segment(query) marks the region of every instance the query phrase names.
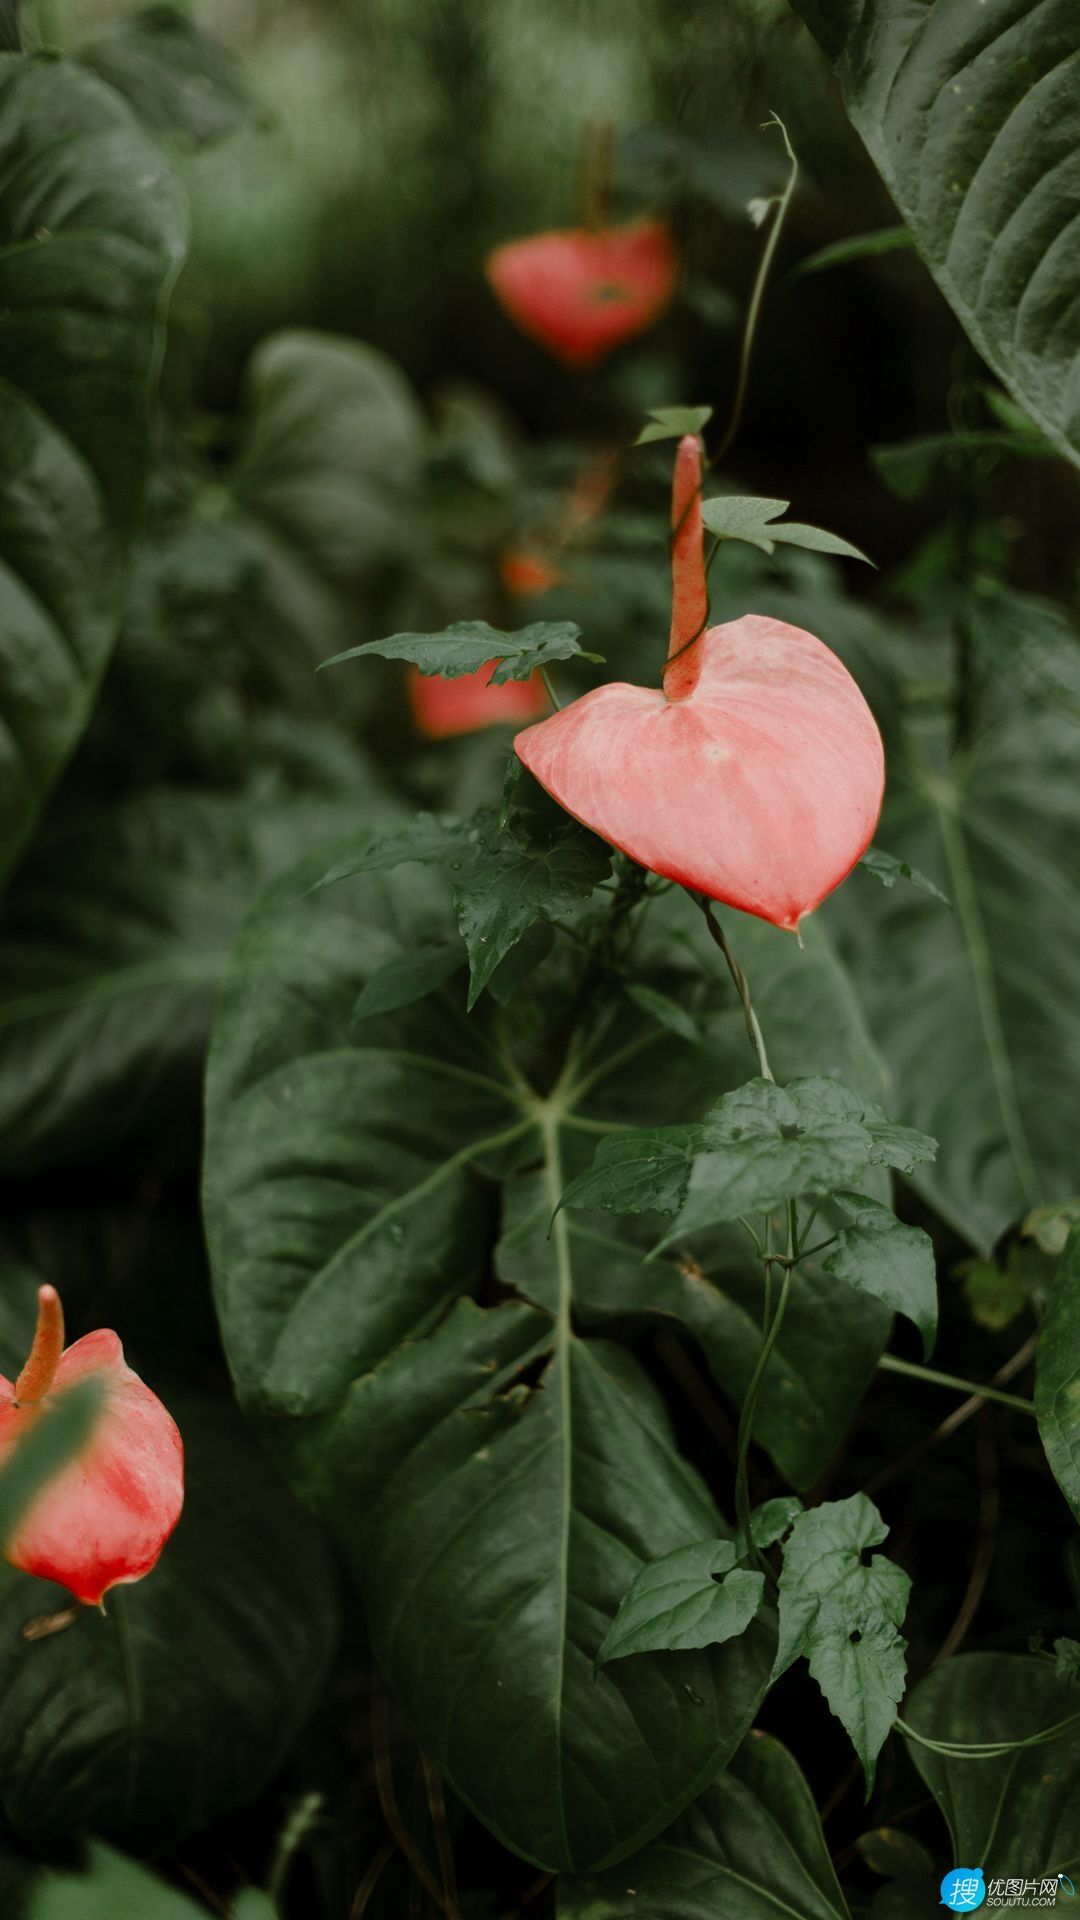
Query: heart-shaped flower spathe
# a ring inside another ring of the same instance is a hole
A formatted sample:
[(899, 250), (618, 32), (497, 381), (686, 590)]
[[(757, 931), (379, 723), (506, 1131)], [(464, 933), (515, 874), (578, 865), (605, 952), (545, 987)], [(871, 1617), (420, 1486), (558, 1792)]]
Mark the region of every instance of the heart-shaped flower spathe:
[(550, 231), (505, 244), (488, 256), (485, 273), (500, 303), (521, 331), (571, 368), (590, 369), (623, 342), (648, 329), (669, 304), (675, 288), (679, 261), (666, 223), (655, 219), (641, 219), (627, 224), (591, 230), (586, 228)]
[(28, 1428), (57, 1397), (81, 1382), (93, 1379), (102, 1389), (102, 1404), (82, 1451), (42, 1487), (6, 1548), (6, 1557), (18, 1568), (66, 1586), (83, 1604), (98, 1605), (111, 1586), (137, 1581), (151, 1571), (180, 1515), (183, 1502), (183, 1448), (180, 1434), (163, 1404), (125, 1363), (118, 1335), (108, 1329), (92, 1332), (64, 1350), (63, 1314), (55, 1288), (45, 1285), (39, 1289), (37, 1330), (30, 1356), (14, 1384), (0, 1375), (0, 1464), (10, 1455)]
[(662, 690), (615, 683), (596, 689), (515, 739), (516, 753), (528, 770), (571, 815), (642, 865), (689, 888), (791, 930), (841, 882), (870, 844), (883, 798), (884, 758), (879, 732), (859, 688), (838, 658), (815, 636), (770, 617), (755, 615), (705, 630), (707, 607), (700, 508), (700, 445), (688, 435), (678, 447), (673, 505), (673, 620)]

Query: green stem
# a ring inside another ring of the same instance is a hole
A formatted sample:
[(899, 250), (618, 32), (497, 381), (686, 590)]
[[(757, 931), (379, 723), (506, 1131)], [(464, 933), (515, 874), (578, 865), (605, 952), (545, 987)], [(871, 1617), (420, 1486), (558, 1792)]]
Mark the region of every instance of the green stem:
[(1033, 1401), (1004, 1392), (991, 1386), (976, 1383), (911, 1362), (905, 1361), (891, 1354), (884, 1354), (878, 1362), (879, 1369), (907, 1376), (970, 1396), (992, 1401), (1028, 1415), (1033, 1418), (1038, 1417)]
[(732, 953), (723, 930), (713, 912), (711, 901), (704, 895), (690, 894), (703, 913), (710, 934), (723, 956), (741, 1002), (748, 1035), (757, 1057), (761, 1077), (772, 1082), (774, 1077), (768, 1062), (763, 1035), (752, 1003), (747, 977)]
[(1036, 1734), (1021, 1740), (983, 1743), (962, 1743), (940, 1742), (922, 1735), (898, 1715), (893, 1726), (906, 1738), (933, 1752), (957, 1759), (980, 1760), (993, 1759), (1052, 1741), (1080, 1726), (1080, 1712)]
[(557, 711), (561, 711), (561, 703), (556, 695), (547, 667), (540, 666), (537, 670), (553, 707)]
[[(752, 1543), (747, 1465), (757, 1402), (762, 1381), (783, 1324), (792, 1283), (793, 1267), (789, 1265), (784, 1267), (784, 1274), (776, 1309), (770, 1321), (763, 1319), (763, 1336), (757, 1359), (741, 1409), (737, 1438), (736, 1487), (736, 1515), (738, 1532), (742, 1537), (747, 1549), (759, 1557)], [(789, 1224), (789, 1248), (791, 1239)]]
[(752, 291), (742, 338), (739, 366), (731, 416), (723, 437), (708, 463), (709, 467), (717, 466), (729, 452), (740, 427), (747, 392), (751, 357), (766, 285), (798, 176), (798, 163), (783, 122), (774, 113), (766, 124), (779, 127), (790, 167), (786, 186), (775, 202), (776, 211), (761, 258)]

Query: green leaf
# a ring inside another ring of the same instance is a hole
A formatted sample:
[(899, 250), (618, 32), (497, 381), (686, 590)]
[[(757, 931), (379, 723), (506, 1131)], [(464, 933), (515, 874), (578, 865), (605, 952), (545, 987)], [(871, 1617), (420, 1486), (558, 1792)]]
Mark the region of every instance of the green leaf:
[(943, 1144), (936, 1162), (913, 1175), (918, 1193), (982, 1254), (989, 1254), (1003, 1232), (1034, 1207), (1067, 1200), (1076, 1190), (1072, 1080), (1060, 1063), (1080, 1056), (1080, 923), (1075, 886), (1076, 847), (1080, 840), (1080, 789), (1075, 781), (1080, 728), (1066, 713), (1033, 710), (1010, 695), (1011, 709), (959, 759), (947, 764), (937, 724), (914, 731), (895, 761), (884, 826), (910, 860), (948, 890), (954, 913), (898, 890), (836, 902), (829, 923), (845, 928), (845, 960), (863, 984), (868, 1019), (892, 1069), (896, 1108)]
[(705, 527), (720, 538), (745, 540), (769, 554), (774, 550), (773, 523), (791, 506), (789, 501), (748, 496), (722, 495), (702, 501), (702, 515)]
[(410, 862), (451, 866), (476, 850), (476, 829), (473, 823), (442, 822), (430, 815), (422, 814), (407, 826), (388, 834), (378, 829), (356, 837), (351, 847), (316, 880), (310, 891), (314, 892), (355, 876), (393, 869)]
[(123, 1844), (160, 1851), (258, 1794), (278, 1768), (322, 1686), (333, 1652), (337, 1624), (336, 1571), (321, 1534), (285, 1491), (231, 1409), (193, 1400), (175, 1407), (188, 1459), (186, 1504), (178, 1527), (153, 1572), (135, 1586), (113, 1589), (103, 1614), (85, 1607), (68, 1629), (27, 1645), (19, 1631), (29, 1617), (65, 1605), (65, 1591), (23, 1575), (0, 1594), (0, 1768), (4, 1814), (18, 1837), (34, 1848), (88, 1829)]
[(1034, 1245), (1013, 1241), (1004, 1249), (1003, 1262), (974, 1260), (959, 1263), (956, 1270), (963, 1280), (964, 1295), (975, 1323), (994, 1332), (1003, 1330), (1031, 1305), (1041, 1317), (1055, 1269), (1053, 1259)]
[(471, 1009), (501, 961), (537, 920), (555, 921), (583, 902), (610, 872), (611, 849), (585, 829), (570, 823), (543, 840), (534, 838), (521, 841), (508, 834), (482, 839), (473, 859), (456, 878), (454, 894), (459, 926), (469, 954), (470, 982), (468, 1005)]
[(371, 975), (357, 1001), (353, 1016), (353, 1023), (412, 1004), (444, 984), (463, 965), (464, 957), (460, 940), (424, 946), (414, 951), (403, 949)]
[(25, 1920), (121, 1920), (127, 1916), (141, 1920), (199, 1920), (206, 1910), (140, 1863), (128, 1858), (95, 1839), (89, 1843), (85, 1871), (77, 1872), (47, 1868), (41, 1870), (31, 1892)]
[[(607, 1222), (597, 1224), (570, 1213), (566, 1217), (574, 1255), (576, 1312), (585, 1328), (639, 1323), (661, 1336), (682, 1327), (695, 1339), (713, 1379), (737, 1408), (742, 1404), (760, 1349), (763, 1289), (760, 1267), (743, 1232), (730, 1229), (709, 1238), (698, 1263), (688, 1258), (646, 1260), (644, 1248), (619, 1240)], [(818, 1259), (801, 1266), (782, 1330), (760, 1390), (754, 1434), (787, 1481), (802, 1489), (812, 1486), (836, 1450), (868, 1386), (888, 1336), (891, 1318), (875, 1299), (856, 1295), (824, 1272)], [(501, 1277), (532, 1299), (545, 1300), (548, 1274), (542, 1255), (551, 1213), (544, 1194), (517, 1181), (496, 1262)], [(842, 1321), (845, 1339), (838, 1344), (834, 1330)]]
[(855, 1844), (861, 1857), (871, 1870), (888, 1880), (889, 1885), (876, 1892), (871, 1909), (872, 1920), (911, 1920), (911, 1916), (922, 1908), (929, 1912), (937, 1897), (941, 1875), (928, 1852), (921, 1844), (899, 1829), (880, 1828), (859, 1837)]
[(696, 1045), (701, 1044), (703, 1036), (699, 1027), (692, 1016), (674, 999), (645, 982), (634, 980), (628, 983), (627, 992), (634, 1003), (653, 1016), (661, 1025), (682, 1039)]
[(1035, 1402), (1040, 1433), (1049, 1463), (1075, 1517), (1080, 1521), (1080, 1225), (1073, 1227), (1062, 1255), (1043, 1328), (1036, 1361)]
[[(681, 1124), (742, 1071), (746, 1032), (711, 944), (695, 947), (697, 915), (651, 901), (635, 965), (660, 990), (681, 992), (679, 968), (699, 984), (703, 1041), (691, 1046), (642, 1013), (609, 975), (586, 1012), (585, 1053), (556, 1103), (547, 1096), (582, 965), (560, 940), (505, 1019), (485, 996), (468, 1020), (442, 995), (350, 1027), (365, 982), (395, 955), (445, 938), (455, 877), (446, 860), (363, 873), (347, 886), (308, 890), (355, 845), (348, 840), (313, 854), (267, 894), (242, 931), (222, 1002), (208, 1076), (205, 1213), (222, 1338), (238, 1393), (293, 1482), (333, 1529), (361, 1585), (375, 1653), (421, 1740), (456, 1790), (496, 1834), (530, 1857), (562, 1868), (616, 1858), (676, 1815), (742, 1736), (761, 1693), (772, 1635), (765, 1620), (712, 1651), (636, 1656), (593, 1675), (594, 1654), (640, 1567), (691, 1540), (722, 1534), (724, 1524), (676, 1447), (647, 1376), (616, 1347), (582, 1337), (599, 1264), (556, 1201), (592, 1153), (596, 1126), (645, 1122), (662, 1086), (664, 1120)], [(807, 954), (765, 926), (745, 942), (780, 1065), (798, 1073), (812, 1048), (876, 1088), (878, 1067), (825, 936), (810, 928)], [(820, 1356), (823, 1303), (850, 1302), (844, 1355), (800, 1396), (787, 1389), (783, 1417), (792, 1449), (809, 1418), (818, 1449), (829, 1423), (849, 1416), (889, 1324), (880, 1306), (816, 1277), (808, 1282)], [(487, 1312), (461, 1296), (489, 1286), (502, 1213), (511, 1217), (518, 1298)], [(752, 1316), (737, 1314), (745, 1342), (757, 1350)]]
[(898, 879), (903, 878), (915, 887), (928, 893), (947, 906), (951, 906), (948, 896), (931, 880), (908, 862), (898, 858), (877, 847), (871, 847), (858, 863), (861, 868), (870, 873), (885, 887), (890, 889), (895, 886)]
[(1080, 404), (1076, 388), (1077, 343), (1068, 319), (1080, 297), (1080, 262), (1070, 239), (1080, 204), (1080, 189), (1068, 161), (1080, 134), (1074, 0), (1050, 0), (1017, 8), (1011, 0), (987, 0), (974, 12), (967, 0), (939, 0), (931, 8), (906, 1), (796, 0), (796, 6), (836, 67), (847, 109), (911, 232), (917, 247), (977, 349), (1017, 400), (1067, 458), (1080, 462)]
[(739, 1568), (735, 1543), (711, 1538), (680, 1548), (643, 1568), (632, 1583), (596, 1656), (597, 1666), (641, 1652), (699, 1649), (739, 1637), (759, 1612), (764, 1593), (764, 1574)]
[(118, 628), (126, 573), (128, 536), (142, 499), (150, 442), (149, 408), (165, 299), (184, 253), (185, 223), (181, 193), (165, 159), (119, 96), (96, 77), (65, 61), (0, 54), (0, 298), (4, 343), (4, 394), (0, 418), (0, 877), (4, 878), (31, 833), (42, 804), (88, 721)]
[(538, 622), (511, 634), (498, 630), (481, 621), (463, 621), (437, 634), (404, 633), (362, 644), (321, 663), (326, 668), (351, 659), (372, 656), (411, 662), (424, 674), (452, 678), (477, 672), (492, 662), (497, 662), (490, 676), (490, 684), (499, 685), (512, 680), (527, 680), (536, 669), (561, 660), (580, 658), (596, 663), (603, 661), (601, 655), (587, 652), (579, 645), (580, 629), (570, 622)]
[(936, 1265), (932, 1240), (923, 1230), (902, 1224), (890, 1209), (865, 1196), (843, 1192), (836, 1195), (839, 1204), (855, 1217), (856, 1224), (839, 1232), (837, 1243), (823, 1258), (825, 1270), (855, 1290), (870, 1293), (891, 1309), (910, 1319), (922, 1335), (924, 1359), (929, 1358), (935, 1344), (938, 1315)]
[(359, 766), (334, 768), (332, 741), (320, 734), (314, 744), (327, 759), (326, 793), (296, 792), (285, 780), (256, 775), (246, 793), (223, 794), (179, 788), (150, 789), (106, 807), (78, 807), (44, 831), (9, 891), (0, 943), (0, 1169), (17, 1175), (83, 1153), (88, 1140), (99, 1148), (157, 1129), (175, 1130), (186, 1103), (195, 1125), (199, 1083), (216, 994), (244, 910), (263, 885), (312, 839), (354, 817), (360, 807), (383, 810)]
[(773, 1737), (755, 1731), (709, 1789), (662, 1837), (609, 1873), (559, 1882), (559, 1920), (778, 1920), (849, 1920), (849, 1911), (838, 1885), (810, 1788), (791, 1754)]
[(888, 488), (900, 501), (915, 502), (926, 494), (943, 469), (958, 468), (969, 473), (993, 464), (1002, 456), (1052, 458), (1055, 452), (1046, 439), (1032, 428), (1022, 432), (1007, 432), (997, 428), (976, 428), (944, 434), (921, 436), (892, 445), (872, 447), (869, 451), (870, 463)]
[(252, 356), (246, 376), (244, 438), (223, 504), (238, 508), (245, 525), (265, 543), (267, 533), (273, 537), (272, 564), (278, 572), (294, 548), (331, 578), (347, 585), (375, 565), (408, 553), (426, 427), (420, 404), (404, 375), (389, 357), (358, 341), (308, 330), (288, 330), (268, 336)]
[(803, 1655), (828, 1704), (848, 1732), (865, 1770), (868, 1793), (872, 1789), (878, 1754), (891, 1729), (905, 1685), (905, 1644), (899, 1632), (907, 1609), (912, 1581), (898, 1566), (880, 1554), (863, 1563), (863, 1552), (885, 1540), (889, 1530), (867, 1497), (859, 1494), (845, 1500), (827, 1503), (797, 1517), (787, 1542), (779, 1585), (780, 1639), (773, 1676), (775, 1680)]
[(736, 539), (748, 542), (768, 554), (773, 552), (777, 542), (821, 552), (866, 560), (867, 556), (849, 543), (832, 534), (802, 523), (778, 521), (778, 516), (787, 510), (790, 502), (768, 499), (721, 495), (703, 502), (702, 515), (705, 526), (721, 539)]
[(621, 1213), (648, 1211), (676, 1213), (682, 1202), (702, 1130), (698, 1124), (654, 1129), (629, 1129), (624, 1133), (615, 1133), (599, 1142), (592, 1166), (568, 1186), (559, 1204), (576, 1209), (600, 1209)]
[[(1063, 1871), (1077, 1878), (1077, 1800), (1080, 1793), (1080, 1730), (1080, 1725), (1052, 1740), (996, 1758), (971, 1759), (938, 1754), (910, 1741), (906, 1749), (949, 1824), (952, 1851), (950, 1861), (979, 1863), (988, 1882), (994, 1876), (1044, 1879)], [(925, 1738), (962, 1744), (1022, 1741), (1067, 1719), (1072, 1703), (1049, 1662), (1029, 1655), (976, 1652), (956, 1655), (924, 1677), (905, 1703), (904, 1719)]]
[(116, 21), (78, 50), (78, 59), (126, 99), (142, 123), (154, 134), (178, 136), (196, 146), (210, 145), (251, 123), (256, 113), (239, 61), (221, 45), (198, 30), (186, 16), (169, 5), (151, 5)]
[(907, 227), (898, 225), (837, 241), (817, 250), (798, 263), (790, 278), (826, 271), (838, 266), (869, 258), (875, 258), (913, 247), (914, 241)]
[(640, 432), (634, 444), (638, 446), (700, 433), (713, 416), (713, 408), (708, 406), (695, 407), (674, 407), (649, 410), (649, 423)]
[(934, 1153), (934, 1143), (929, 1137), (887, 1122), (879, 1110), (836, 1081), (818, 1077), (791, 1082), (787, 1088), (756, 1079), (734, 1093), (723, 1096), (701, 1126), (684, 1200), (676, 1224), (663, 1244), (751, 1212), (771, 1212), (787, 1200), (804, 1194), (821, 1195), (848, 1185), (869, 1165), (889, 1165), (906, 1170)]

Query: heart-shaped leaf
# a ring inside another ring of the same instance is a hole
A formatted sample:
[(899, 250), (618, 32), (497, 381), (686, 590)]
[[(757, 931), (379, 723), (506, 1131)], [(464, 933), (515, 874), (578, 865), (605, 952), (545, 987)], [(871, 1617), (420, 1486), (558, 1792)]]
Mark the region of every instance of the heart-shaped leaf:
[(742, 1634), (759, 1611), (764, 1593), (764, 1574), (739, 1568), (735, 1543), (711, 1538), (678, 1549), (647, 1565), (635, 1578), (597, 1655), (597, 1666), (641, 1652), (695, 1649), (721, 1644)]
[(854, 1215), (856, 1225), (840, 1230), (836, 1244), (823, 1259), (824, 1270), (857, 1290), (869, 1292), (895, 1312), (903, 1313), (921, 1332), (926, 1359), (932, 1353), (937, 1331), (938, 1306), (934, 1249), (930, 1236), (920, 1229), (902, 1224), (889, 1209), (861, 1194), (839, 1193), (836, 1198), (845, 1211)]

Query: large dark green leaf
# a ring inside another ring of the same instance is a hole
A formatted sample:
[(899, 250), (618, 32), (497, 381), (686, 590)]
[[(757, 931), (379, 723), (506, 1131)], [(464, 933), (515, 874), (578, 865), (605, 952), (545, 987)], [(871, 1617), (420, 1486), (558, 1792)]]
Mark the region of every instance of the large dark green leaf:
[[(358, 997), (396, 954), (446, 939), (453, 875), (415, 861), (310, 891), (316, 880), (357, 853), (345, 842), (319, 852), (271, 891), (242, 934), (219, 1020), (209, 1074), (205, 1201), (219, 1315), (234, 1379), (246, 1407), (263, 1416), (297, 1484), (334, 1528), (363, 1585), (375, 1650), (426, 1746), (480, 1816), (518, 1851), (558, 1869), (616, 1858), (674, 1816), (743, 1735), (762, 1683), (767, 1627), (710, 1654), (680, 1654), (687, 1685), (665, 1657), (646, 1655), (593, 1679), (592, 1660), (636, 1571), (666, 1551), (723, 1529), (709, 1498), (675, 1451), (648, 1379), (617, 1349), (570, 1334), (591, 1281), (565, 1213), (547, 1230), (564, 1181), (590, 1155), (597, 1130), (641, 1119), (660, 1093), (670, 1119), (703, 1109), (710, 1091), (744, 1077), (745, 1035), (715, 970), (686, 959), (715, 1013), (715, 1034), (679, 1041), (614, 989), (597, 995), (596, 1025), (555, 1088), (550, 1087), (574, 1008), (576, 952), (563, 940), (504, 1018), (493, 1000), (466, 1017), (461, 979), (396, 1012), (353, 1022)], [(529, 1166), (543, 1183), (543, 1207), (530, 1216), (526, 1300), (494, 1313), (452, 1303), (488, 1273), (500, 1222), (498, 1182)], [(830, 1060), (870, 1057), (828, 959), (804, 958), (802, 980), (822, 1004), (822, 1041)], [(787, 942), (761, 946), (762, 1017), (775, 1004), (780, 1052), (806, 1065), (807, 1025), (796, 1018)]]
[[(568, 1229), (576, 1254), (576, 1309), (585, 1326), (643, 1322), (658, 1330), (686, 1330), (695, 1339), (718, 1386), (740, 1407), (759, 1353), (764, 1295), (760, 1269), (741, 1230), (719, 1233), (690, 1255), (646, 1259), (646, 1248), (618, 1238), (608, 1219), (567, 1214)], [(801, 1490), (813, 1485), (838, 1445), (872, 1377), (889, 1332), (890, 1315), (882, 1305), (830, 1276), (816, 1259), (800, 1267), (782, 1331), (759, 1392), (754, 1434), (787, 1480)], [(541, 1252), (549, 1214), (544, 1194), (523, 1180), (512, 1189), (506, 1234), (498, 1250), (499, 1273), (531, 1298), (544, 1298), (549, 1276)], [(838, 1343), (834, 1330), (842, 1322), (845, 1337)]]
[(313, 742), (326, 758), (323, 792), (293, 788), (289, 780), (268, 772), (238, 795), (163, 788), (58, 821), (46, 830), (18, 876), (0, 913), (0, 1168), (14, 1174), (81, 1152), (88, 1138), (102, 1148), (155, 1121), (175, 1126), (177, 1101), (195, 1093), (216, 993), (243, 910), (268, 879), (332, 826), (383, 808), (363, 770), (329, 740)]
[(4, 364), (0, 427), (0, 879), (12, 865), (57, 774), (86, 724), (117, 630), (124, 585), (127, 534), (141, 499), (149, 448), (149, 415), (164, 300), (184, 252), (184, 216), (179, 191), (165, 160), (122, 99), (95, 76), (67, 62), (0, 55), (0, 323)]
[(794, 1759), (777, 1740), (754, 1732), (710, 1789), (657, 1841), (607, 1874), (569, 1879), (560, 1885), (558, 1920), (779, 1920), (848, 1920), (848, 1909), (835, 1876), (810, 1789)]
[(1073, 1227), (1062, 1255), (1037, 1355), (1035, 1401), (1040, 1431), (1047, 1458), (1075, 1516), (1080, 1522), (1080, 1226)]
[(793, 0), (836, 67), (847, 109), (913, 233), (917, 246), (977, 348), (1060, 451), (1080, 465), (1080, 362), (1075, 317), (1080, 295), (1080, 258), (1074, 239), (1080, 211), (1080, 54), (1072, 0), (894, 0)]
[(947, 767), (932, 733), (909, 742), (907, 758), (896, 765), (883, 838), (942, 885), (955, 910), (910, 892), (870, 890), (836, 903), (850, 938), (849, 961), (865, 992), (872, 1025), (896, 1077), (891, 1110), (941, 1141), (938, 1159), (912, 1176), (921, 1193), (982, 1252), (987, 1252), (1005, 1228), (1034, 1206), (1069, 1197), (1076, 1183), (1073, 1090), (1080, 1072), (1080, 912), (1075, 885), (1076, 848), (1080, 837), (1080, 788), (1075, 780), (1080, 731), (1070, 716), (1021, 707)]
[(184, 1514), (156, 1569), (135, 1587), (113, 1589), (103, 1614), (84, 1608), (68, 1630), (28, 1643), (19, 1632), (26, 1620), (67, 1604), (64, 1590), (22, 1575), (0, 1597), (0, 1804), (15, 1833), (33, 1846), (86, 1829), (131, 1845), (161, 1849), (257, 1794), (281, 1762), (319, 1691), (335, 1646), (337, 1607), (334, 1568), (322, 1536), (281, 1485), (234, 1413), (195, 1401), (174, 1407), (186, 1443), (187, 1491)]
[(79, 50), (79, 60), (126, 98), (144, 124), (155, 134), (176, 136), (201, 147), (241, 129), (253, 119), (253, 108), (238, 61), (221, 45), (198, 30), (189, 18), (170, 5), (154, 4), (117, 20)]
[[(1066, 1872), (1075, 1879), (1080, 1865), (1080, 1726), (1048, 1742), (992, 1759), (942, 1756), (912, 1742), (908, 1750), (948, 1822), (952, 1840), (950, 1863), (981, 1866), (985, 1875), (1042, 1879)], [(956, 1656), (928, 1675), (905, 1702), (904, 1718), (924, 1737), (956, 1744), (1021, 1741), (1067, 1719), (1076, 1709), (1076, 1692), (1060, 1683), (1050, 1662), (1033, 1657), (988, 1652)]]

